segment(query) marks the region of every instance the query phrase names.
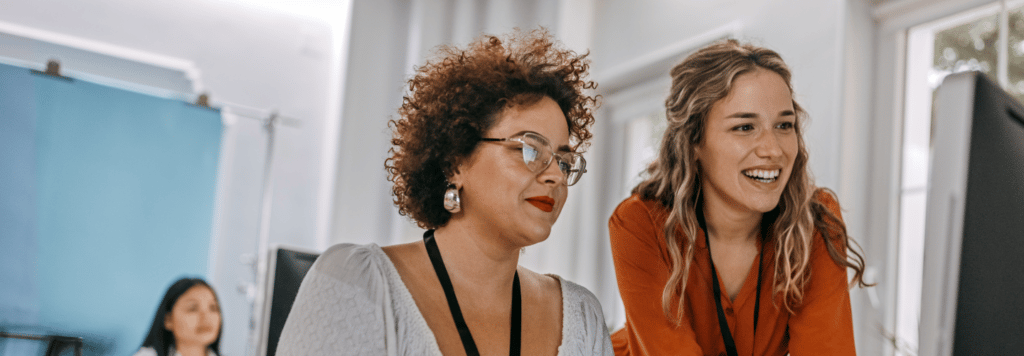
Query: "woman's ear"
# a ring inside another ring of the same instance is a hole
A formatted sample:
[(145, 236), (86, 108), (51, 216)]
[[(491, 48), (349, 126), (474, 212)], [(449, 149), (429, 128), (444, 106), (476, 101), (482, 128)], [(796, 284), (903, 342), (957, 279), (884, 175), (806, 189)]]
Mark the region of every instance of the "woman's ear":
[(164, 324), (164, 326), (166, 330), (171, 331), (173, 330), (173, 319), (171, 314), (170, 312), (165, 315)]
[(447, 182), (451, 185), (455, 185), (457, 189), (462, 189), (463, 177), (461, 172), (462, 164), (456, 164), (452, 169), (452, 174), (448, 177)]

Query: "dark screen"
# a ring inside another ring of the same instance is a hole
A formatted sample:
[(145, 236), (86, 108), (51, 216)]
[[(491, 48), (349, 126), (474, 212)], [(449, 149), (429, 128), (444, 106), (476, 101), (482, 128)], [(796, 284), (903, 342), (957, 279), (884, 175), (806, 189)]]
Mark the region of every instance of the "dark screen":
[[(954, 355), (1024, 355), (1024, 123), (1022, 106), (983, 75), (976, 75), (977, 80), (970, 146), (959, 280), (954, 343)], [(933, 157), (933, 165), (943, 165), (942, 157)]]
[(274, 273), (270, 313), (266, 356), (275, 356), (278, 341), (288, 315), (291, 309), (303, 279), (318, 256), (314, 254), (292, 251), (278, 248), (276, 256), (276, 266)]

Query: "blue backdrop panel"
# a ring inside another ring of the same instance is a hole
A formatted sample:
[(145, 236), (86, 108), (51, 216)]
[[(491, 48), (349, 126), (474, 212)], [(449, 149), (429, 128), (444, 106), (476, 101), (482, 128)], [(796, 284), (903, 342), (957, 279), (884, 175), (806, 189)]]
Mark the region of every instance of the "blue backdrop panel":
[(38, 318), (38, 291), (37, 276), (35, 217), (36, 202), (35, 193), (36, 176), (35, 169), (35, 94), (32, 89), (32, 79), (25, 69), (0, 65), (0, 287), (0, 324), (8, 327), (36, 325)]
[(169, 100), (81, 81), (67, 81), (29, 74), (31, 86), (23, 89), (33, 93), (34, 120), (34, 206), (24, 206), (34, 212), (35, 254), (20, 258), (25, 265), (34, 265), (37, 294), (37, 321), (40, 326), (63, 334), (85, 337), (92, 354), (130, 355), (140, 344), (162, 295), (171, 282), (182, 275), (206, 276), (222, 126), (219, 112)]

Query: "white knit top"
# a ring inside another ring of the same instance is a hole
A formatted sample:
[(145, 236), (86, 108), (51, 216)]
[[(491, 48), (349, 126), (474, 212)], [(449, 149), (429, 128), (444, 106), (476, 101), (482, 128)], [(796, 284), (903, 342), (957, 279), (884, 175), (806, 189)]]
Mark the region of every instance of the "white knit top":
[[(375, 244), (365, 245), (339, 244), (328, 249), (314, 264), (303, 281), (280, 338), (276, 354), (281, 356), (298, 355), (441, 355), (434, 336), (393, 264), (381, 248)], [(608, 331), (605, 326), (600, 303), (592, 293), (576, 284), (554, 275), (560, 282), (562, 295), (562, 342), (558, 349), (558, 356), (572, 356), (613, 355)]]

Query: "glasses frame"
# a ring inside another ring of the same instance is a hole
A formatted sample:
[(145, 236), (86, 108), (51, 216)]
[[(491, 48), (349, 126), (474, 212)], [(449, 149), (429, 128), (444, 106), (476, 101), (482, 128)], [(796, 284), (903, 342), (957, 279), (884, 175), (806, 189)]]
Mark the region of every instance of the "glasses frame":
[[(481, 138), (480, 140), (484, 142), (517, 142), (524, 146), (528, 145), (522, 138), (529, 136), (534, 136), (535, 141), (549, 143), (537, 148), (539, 153), (542, 153), (541, 149), (545, 150), (549, 155), (547, 162), (542, 162), (542, 167), (533, 172), (536, 174), (542, 172), (554, 161), (560, 161), (569, 163), (570, 168), (566, 171), (559, 170), (562, 174), (564, 179), (563, 183), (567, 186), (571, 186), (577, 183), (586, 171), (586, 160), (581, 154), (574, 152), (557, 152), (550, 147), (550, 141), (544, 136), (534, 132), (525, 132), (505, 138)], [(579, 158), (579, 169), (573, 169), (571, 163), (575, 158)], [(570, 177), (572, 173), (579, 173), (571, 183)], [(529, 168), (528, 163), (523, 156), (523, 163)]]

